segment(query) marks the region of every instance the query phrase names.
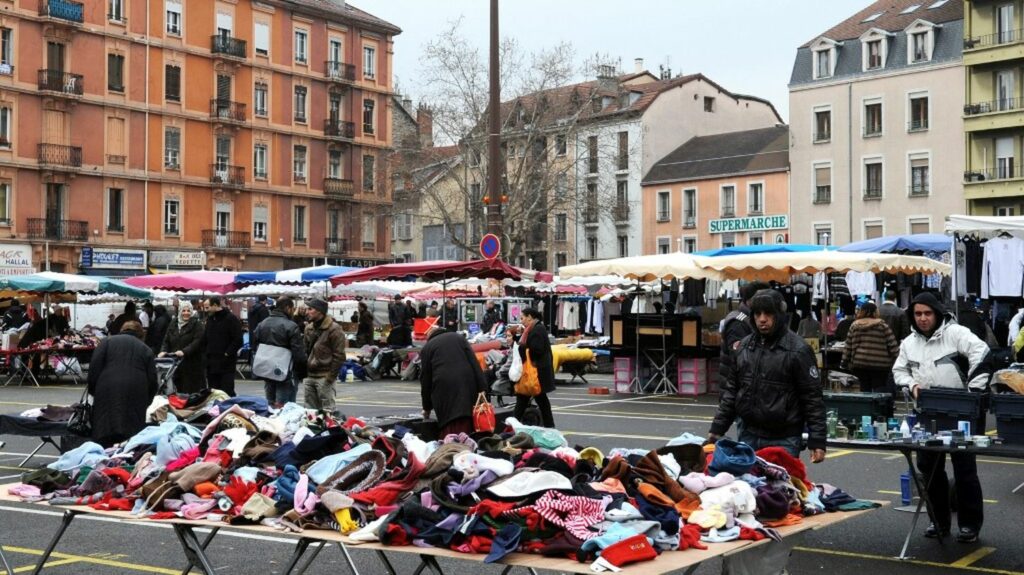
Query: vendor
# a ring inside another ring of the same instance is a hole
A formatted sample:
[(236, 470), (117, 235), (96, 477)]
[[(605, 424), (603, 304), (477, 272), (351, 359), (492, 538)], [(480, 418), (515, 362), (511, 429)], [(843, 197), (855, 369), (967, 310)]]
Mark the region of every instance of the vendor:
[(500, 309), (497, 308), (493, 300), (488, 300), (486, 303), (486, 307), (481, 328), (484, 333), (491, 333), (493, 326), (501, 321), (501, 316)]
[(369, 311), (367, 304), (361, 301), (358, 304), (357, 318), (358, 326), (356, 334), (356, 345), (360, 347), (366, 345), (371, 345), (374, 341), (374, 318), (373, 313)]

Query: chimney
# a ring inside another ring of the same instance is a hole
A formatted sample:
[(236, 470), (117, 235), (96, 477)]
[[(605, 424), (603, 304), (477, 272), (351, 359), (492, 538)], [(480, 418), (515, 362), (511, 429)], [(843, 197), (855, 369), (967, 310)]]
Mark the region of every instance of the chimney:
[(416, 110), (416, 119), (419, 129), (419, 133), (420, 143), (422, 147), (433, 147), (433, 139), (432, 110), (422, 105)]
[(635, 66), (635, 73), (640, 73), (644, 72), (644, 62), (643, 58), (635, 58), (634, 62)]
[(402, 104), (406, 111), (409, 112), (413, 109), (412, 106), (412, 99), (407, 97), (406, 97), (402, 99)]

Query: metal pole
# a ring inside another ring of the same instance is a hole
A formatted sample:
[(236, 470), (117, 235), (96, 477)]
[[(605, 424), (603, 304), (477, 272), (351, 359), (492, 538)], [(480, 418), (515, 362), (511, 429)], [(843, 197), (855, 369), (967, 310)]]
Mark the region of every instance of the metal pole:
[(500, 150), (501, 117), (500, 104), (500, 72), (499, 49), (499, 15), (498, 0), (490, 0), (490, 86), (488, 152), (488, 185), (487, 226), (488, 232), (500, 236), (502, 225), (501, 188), (503, 165)]

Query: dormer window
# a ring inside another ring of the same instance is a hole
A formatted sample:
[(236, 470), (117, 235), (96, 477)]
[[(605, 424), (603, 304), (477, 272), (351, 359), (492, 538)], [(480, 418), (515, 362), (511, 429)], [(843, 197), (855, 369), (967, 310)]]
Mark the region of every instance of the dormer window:
[(827, 38), (821, 37), (810, 45), (813, 61), (813, 79), (820, 79), (829, 78), (834, 75), (836, 66), (836, 56), (837, 54), (836, 47), (841, 44)]
[(867, 43), (867, 63), (866, 68), (870, 70), (880, 68), (882, 67), (882, 40), (875, 40)]
[(879, 28), (871, 28), (859, 37), (862, 47), (862, 71), (878, 70), (884, 68), (887, 63), (889, 39), (893, 34)]
[(908, 64), (922, 63), (931, 61), (933, 55), (935, 31), (939, 26), (925, 20), (918, 19), (904, 30), (907, 36), (907, 60)]
[(923, 32), (919, 32), (911, 35), (912, 62), (920, 62), (928, 60), (927, 41), (927, 34)]

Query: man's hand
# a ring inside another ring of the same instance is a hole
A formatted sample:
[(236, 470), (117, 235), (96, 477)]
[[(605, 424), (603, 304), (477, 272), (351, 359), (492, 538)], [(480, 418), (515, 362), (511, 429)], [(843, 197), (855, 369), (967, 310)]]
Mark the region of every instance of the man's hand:
[(174, 354), (176, 357), (181, 358), (184, 356), (184, 352), (180, 350), (179, 350), (174, 353)]
[(422, 411), (422, 417), (424, 420), (429, 419), (429, 418), (431, 411), (426, 409)]
[(824, 449), (813, 449), (811, 456), (811, 462), (815, 464), (823, 462), (825, 458), (826, 453)]
[(167, 355), (166, 352), (160, 352), (157, 356), (158, 358), (162, 358), (166, 356)]
[(705, 441), (703, 445), (715, 444), (720, 438), (720, 436), (714, 433), (709, 432)]

